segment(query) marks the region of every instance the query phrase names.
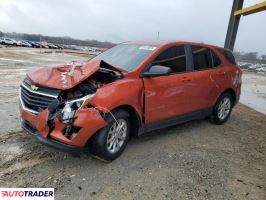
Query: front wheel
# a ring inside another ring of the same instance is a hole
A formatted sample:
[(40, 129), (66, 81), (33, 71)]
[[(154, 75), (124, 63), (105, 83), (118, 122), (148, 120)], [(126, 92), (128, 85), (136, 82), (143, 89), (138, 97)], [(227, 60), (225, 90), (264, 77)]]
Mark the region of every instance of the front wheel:
[(231, 94), (230, 93), (226, 93), (222, 95), (221, 95), (217, 101), (214, 108), (213, 113), (211, 117), (211, 121), (215, 124), (221, 125), (221, 124), (225, 123), (228, 119), (231, 113), (233, 105), (233, 98)]
[(116, 110), (111, 113), (111, 114), (107, 116), (106, 121), (108, 125), (97, 133), (92, 139), (90, 146), (90, 151), (92, 155), (103, 160), (110, 161), (114, 160), (120, 156), (124, 150), (127, 144), (129, 138), (130, 132), (130, 124), (129, 115), (126, 111), (122, 110)]

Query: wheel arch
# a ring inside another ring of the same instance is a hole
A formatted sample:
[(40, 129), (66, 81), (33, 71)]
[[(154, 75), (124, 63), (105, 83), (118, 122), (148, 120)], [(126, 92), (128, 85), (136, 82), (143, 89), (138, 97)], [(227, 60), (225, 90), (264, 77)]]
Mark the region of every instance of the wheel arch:
[(231, 94), (231, 95), (233, 99), (233, 106), (235, 106), (236, 100), (236, 94), (235, 90), (231, 88), (228, 88), (226, 89), (221, 93), (217, 99), (224, 94), (227, 93)]
[(140, 115), (138, 113), (134, 107), (130, 105), (120, 105), (116, 107), (111, 111), (111, 112), (115, 110), (119, 110), (120, 109), (124, 110), (128, 112), (130, 116), (131, 130), (131, 131), (130, 135), (133, 136), (137, 136), (138, 134), (139, 128), (141, 127), (142, 123)]

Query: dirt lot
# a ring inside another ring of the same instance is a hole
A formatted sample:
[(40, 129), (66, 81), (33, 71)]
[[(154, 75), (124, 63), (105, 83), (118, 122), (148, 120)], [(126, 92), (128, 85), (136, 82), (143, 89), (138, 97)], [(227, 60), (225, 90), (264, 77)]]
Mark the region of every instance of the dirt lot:
[(17, 103), (18, 99), (17, 92), (19, 84), (27, 70), (36, 66), (68, 62), (75, 60), (85, 60), (89, 58), (66, 54), (62, 55), (58, 54), (39, 54), (37, 50), (5, 49), (0, 49), (0, 183), (0, 187), (54, 187), (56, 191), (56, 199), (240, 199), (266, 199), (266, 116), (241, 104), (237, 105), (234, 109), (231, 117), (225, 125), (220, 126), (212, 125), (206, 120), (199, 120), (154, 132), (148, 136), (140, 138), (132, 138), (127, 148), (120, 158), (111, 163), (104, 163), (85, 155), (80, 158), (74, 158), (66, 154), (52, 150), (36, 142), (26, 133), (20, 129)]

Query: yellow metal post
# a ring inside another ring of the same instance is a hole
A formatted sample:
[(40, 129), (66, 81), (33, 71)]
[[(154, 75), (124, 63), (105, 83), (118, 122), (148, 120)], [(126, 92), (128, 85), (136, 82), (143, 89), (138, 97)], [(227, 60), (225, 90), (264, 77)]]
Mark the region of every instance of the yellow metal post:
[(226, 36), (224, 47), (229, 49), (233, 50), (237, 33), (238, 28), (241, 16), (235, 16), (234, 13), (236, 11), (242, 9), (243, 4), (244, 0), (234, 0), (233, 3), (231, 12), (230, 17), (229, 23)]
[(257, 4), (243, 9), (242, 8), (244, 0), (234, 0), (231, 12), (228, 28), (224, 47), (233, 50), (237, 33), (238, 27), (240, 20), (241, 16), (243, 15), (243, 16), (247, 15), (252, 14), (266, 10), (266, 1)]
[(239, 10), (238, 10), (234, 12), (234, 16), (238, 16), (243, 15), (243, 16), (259, 12), (266, 10), (266, 1), (263, 2), (249, 7)]

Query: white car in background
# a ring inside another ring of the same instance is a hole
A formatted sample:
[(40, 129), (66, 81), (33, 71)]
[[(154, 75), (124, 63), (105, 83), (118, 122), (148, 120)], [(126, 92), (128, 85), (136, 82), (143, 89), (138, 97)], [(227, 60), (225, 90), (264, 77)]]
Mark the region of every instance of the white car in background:
[(252, 65), (248, 67), (248, 69), (253, 70), (257, 69), (255, 68), (257, 67)]
[(256, 69), (261, 67), (261, 65), (257, 64), (253, 64), (247, 68), (251, 70), (256, 70)]
[(257, 68), (256, 71), (261, 72), (266, 72), (266, 67), (259, 67), (261, 68)]
[(4, 45), (10, 45), (19, 46), (22, 44), (20, 42), (13, 39), (7, 38), (1, 38), (0, 41), (1, 44)]
[(1, 38), (0, 41), (1, 44), (6, 45), (13, 45), (14, 43), (15, 42), (11, 39), (7, 38)]

